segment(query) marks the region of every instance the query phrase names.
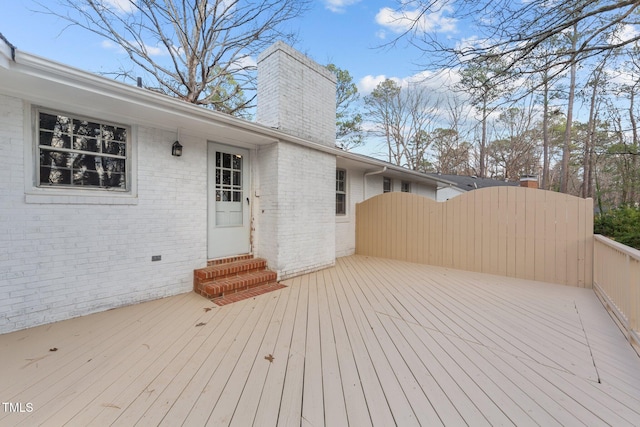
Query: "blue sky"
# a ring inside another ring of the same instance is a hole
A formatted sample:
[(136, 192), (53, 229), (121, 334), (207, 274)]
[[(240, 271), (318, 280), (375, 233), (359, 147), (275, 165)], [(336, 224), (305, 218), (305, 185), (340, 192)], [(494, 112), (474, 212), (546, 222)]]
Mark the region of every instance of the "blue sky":
[[(404, 80), (419, 72), (420, 52), (404, 43), (391, 49), (379, 47), (394, 38), (399, 29), (391, 14), (396, 4), (394, 0), (316, 0), (308, 13), (290, 24), (299, 31), (299, 42), (295, 47), (321, 64), (334, 63), (339, 67), (349, 71), (363, 94), (368, 93), (375, 85), (386, 77)], [(40, 7), (32, 0), (4, 0), (0, 17), (0, 32), (19, 49), (27, 52), (93, 72), (105, 72), (117, 70), (119, 62), (126, 63), (127, 58), (116, 50), (105, 46), (104, 40), (85, 30), (71, 27), (66, 29), (66, 22), (54, 16), (33, 12)], [(433, 15), (425, 24), (454, 36), (459, 36), (455, 23), (440, 15)], [(105, 0), (113, 3), (123, 0)]]

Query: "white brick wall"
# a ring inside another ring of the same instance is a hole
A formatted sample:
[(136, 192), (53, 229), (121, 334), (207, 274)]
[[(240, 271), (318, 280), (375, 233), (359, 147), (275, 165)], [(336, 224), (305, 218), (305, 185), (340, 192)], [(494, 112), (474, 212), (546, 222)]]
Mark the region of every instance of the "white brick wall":
[[(31, 145), (32, 135), (24, 135), (24, 110), (21, 100), (0, 95), (0, 333), (86, 314), (113, 307), (191, 291), (193, 269), (204, 265), (206, 257), (206, 140), (182, 135), (181, 142), (186, 148), (181, 158), (171, 157), (170, 148), (176, 133), (138, 127), (134, 148), (137, 153), (137, 172), (138, 198), (124, 205), (113, 205), (107, 197), (103, 203), (82, 204), (83, 198), (65, 198), (81, 203), (73, 204), (47, 203), (57, 197), (29, 199), (46, 203), (26, 203), (25, 196), (25, 166), (23, 143)], [(162, 255), (162, 261), (151, 262), (151, 255)]]
[(282, 42), (277, 42), (261, 54), (258, 59), (257, 122), (276, 128), (292, 135), (331, 147), (335, 147), (335, 112), (336, 80), (333, 73)]
[(278, 272), (280, 279), (285, 278), (331, 265), (335, 262), (335, 156), (288, 143), (283, 142), (262, 148), (258, 152), (258, 175), (259, 187), (256, 191), (258, 198), (257, 208), (254, 212), (254, 219), (256, 227), (255, 251), (258, 256), (266, 258), (271, 268)]

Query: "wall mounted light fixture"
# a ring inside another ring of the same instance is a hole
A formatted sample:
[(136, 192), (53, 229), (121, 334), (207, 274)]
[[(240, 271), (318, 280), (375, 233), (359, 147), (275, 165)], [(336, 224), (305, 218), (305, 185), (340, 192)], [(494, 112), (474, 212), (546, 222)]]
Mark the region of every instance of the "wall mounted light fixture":
[(182, 151), (183, 147), (178, 141), (175, 141), (172, 146), (172, 155), (178, 157), (179, 157), (182, 155)]

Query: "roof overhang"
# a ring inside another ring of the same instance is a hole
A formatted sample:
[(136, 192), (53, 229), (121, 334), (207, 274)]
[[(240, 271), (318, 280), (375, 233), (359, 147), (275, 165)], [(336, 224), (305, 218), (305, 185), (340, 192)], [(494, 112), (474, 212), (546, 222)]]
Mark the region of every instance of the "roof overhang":
[(442, 179), (438, 179), (427, 175), (417, 171), (413, 171), (384, 161), (363, 155), (344, 151), (336, 149), (337, 153), (338, 163), (342, 167), (362, 170), (366, 173), (374, 173), (379, 172), (388, 177), (409, 180), (426, 184), (433, 186), (444, 187), (455, 186), (455, 183)]
[[(438, 179), (376, 159), (316, 143), (284, 133), (272, 128), (195, 105), (145, 89), (126, 84), (18, 50), (4, 39), (0, 37), (0, 91), (33, 104), (120, 122), (140, 125), (187, 134), (202, 135), (211, 140), (224, 141), (247, 147), (256, 147), (277, 142), (287, 142), (330, 154), (353, 167), (369, 172), (388, 167), (384, 174), (394, 177), (410, 177), (414, 181), (439, 186), (455, 185), (445, 180)], [(70, 107), (78, 111), (68, 111)]]

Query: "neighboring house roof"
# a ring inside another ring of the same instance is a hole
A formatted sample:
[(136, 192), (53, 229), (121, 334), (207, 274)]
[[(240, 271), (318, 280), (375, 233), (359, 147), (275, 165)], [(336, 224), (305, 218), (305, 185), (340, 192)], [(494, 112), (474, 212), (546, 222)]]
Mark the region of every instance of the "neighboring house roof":
[(520, 182), (498, 180), (489, 178), (481, 178), (474, 176), (468, 176), (444, 174), (430, 173), (426, 174), (435, 178), (436, 177), (453, 183), (460, 189), (466, 191), (483, 188), (501, 186), (519, 186)]
[(18, 50), (2, 36), (0, 42), (0, 79), (3, 83), (3, 92), (29, 101), (37, 105), (52, 99), (60, 100), (59, 105), (46, 105), (52, 108), (67, 108), (65, 100), (73, 100), (73, 104), (89, 115), (98, 115), (105, 111), (123, 118), (135, 118), (136, 123), (169, 130), (180, 130), (211, 134), (213, 139), (217, 135), (224, 135), (227, 140), (236, 141), (239, 146), (255, 146), (266, 145), (279, 141), (287, 142), (335, 155), (360, 168), (386, 169), (392, 176), (405, 177), (439, 186), (450, 186), (454, 184), (445, 179), (406, 169), (377, 159), (308, 141), (273, 128), (198, 106), (155, 92), (120, 82)]

